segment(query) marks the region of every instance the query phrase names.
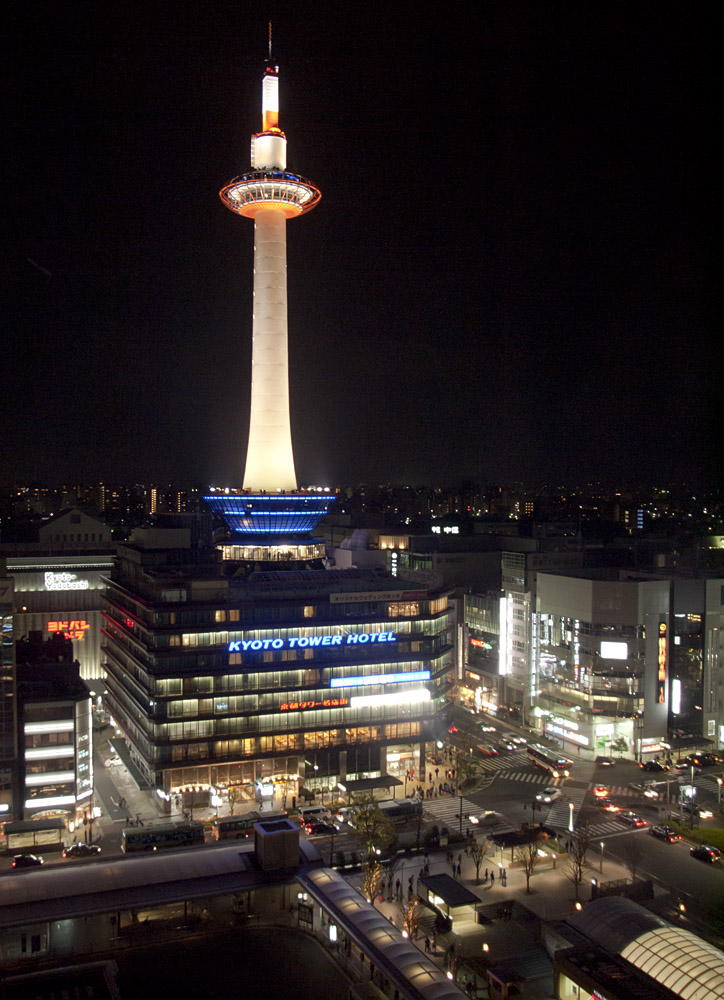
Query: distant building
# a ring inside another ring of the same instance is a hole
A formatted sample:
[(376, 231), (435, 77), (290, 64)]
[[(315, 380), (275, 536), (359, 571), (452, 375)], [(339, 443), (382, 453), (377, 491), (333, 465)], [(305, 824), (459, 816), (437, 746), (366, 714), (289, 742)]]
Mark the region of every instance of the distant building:
[(87, 686), (80, 678), (78, 661), (73, 660), (73, 642), (57, 634), (46, 640), (41, 633), (35, 632), (16, 643), (19, 745), (18, 750), (18, 784), (15, 813), (17, 818), (27, 819), (66, 816), (73, 822), (79, 821), (91, 806), (93, 787), (91, 697)]
[(17, 716), (13, 606), (14, 598), (12, 578), (8, 576), (5, 569), (4, 560), (0, 560), (0, 763), (0, 822), (16, 818), (13, 801), (13, 791), (17, 783)]

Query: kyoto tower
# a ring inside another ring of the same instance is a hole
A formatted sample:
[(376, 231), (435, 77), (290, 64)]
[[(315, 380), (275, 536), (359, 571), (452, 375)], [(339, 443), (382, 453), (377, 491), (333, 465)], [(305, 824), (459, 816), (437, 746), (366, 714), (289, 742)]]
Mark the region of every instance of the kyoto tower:
[(235, 178), (219, 191), (222, 202), (235, 213), (254, 220), (254, 277), (252, 339), (252, 378), (249, 435), (242, 495), (205, 498), (223, 516), (234, 535), (269, 535), (268, 539), (257, 539), (257, 544), (274, 544), (280, 535), (309, 531), (323, 515), (333, 498), (297, 490), (291, 433), (289, 394), (286, 260), (286, 222), (313, 209), (321, 199), (320, 191), (308, 180), (286, 170), (286, 134), (279, 128), (278, 67), (272, 61), (270, 24), (268, 54), (262, 82), (262, 130), (251, 137), (251, 171)]

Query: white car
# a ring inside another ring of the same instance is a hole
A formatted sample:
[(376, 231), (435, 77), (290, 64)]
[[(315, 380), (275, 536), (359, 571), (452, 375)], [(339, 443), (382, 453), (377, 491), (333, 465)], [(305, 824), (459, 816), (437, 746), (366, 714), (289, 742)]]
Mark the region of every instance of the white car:
[(546, 804), (551, 803), (561, 797), (562, 793), (560, 789), (554, 786), (544, 788), (542, 792), (536, 794), (536, 801), (541, 802)]

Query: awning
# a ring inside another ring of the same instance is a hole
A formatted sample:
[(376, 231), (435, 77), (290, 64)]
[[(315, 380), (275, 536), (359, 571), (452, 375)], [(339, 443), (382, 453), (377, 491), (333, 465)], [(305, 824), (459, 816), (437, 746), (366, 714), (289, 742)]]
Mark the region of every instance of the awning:
[(376, 789), (388, 789), (394, 787), (400, 786), (404, 783), (399, 779), (390, 775), (383, 775), (385, 776), (358, 779), (340, 782), (338, 786), (349, 794), (355, 794), (367, 791), (373, 791)]
[(456, 907), (467, 905), (476, 905), (481, 902), (480, 898), (469, 890), (459, 882), (446, 874), (437, 874), (418, 877), (418, 884), (422, 883), (429, 891), (441, 899), (447, 906)]

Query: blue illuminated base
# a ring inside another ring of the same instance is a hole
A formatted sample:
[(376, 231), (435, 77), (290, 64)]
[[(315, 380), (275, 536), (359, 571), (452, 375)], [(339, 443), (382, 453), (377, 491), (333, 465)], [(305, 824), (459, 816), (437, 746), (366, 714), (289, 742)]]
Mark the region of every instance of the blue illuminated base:
[(269, 544), (269, 536), (274, 536), (276, 543), (290, 535), (304, 535), (313, 530), (326, 513), (335, 498), (330, 494), (296, 493), (287, 492), (271, 494), (217, 494), (203, 498), (214, 513), (223, 517), (235, 541), (257, 541), (261, 544)]

